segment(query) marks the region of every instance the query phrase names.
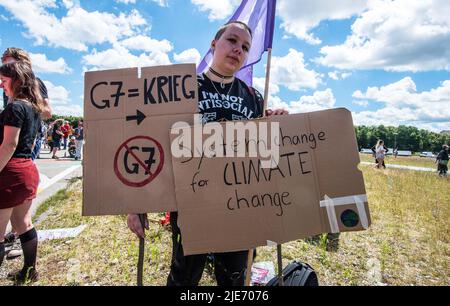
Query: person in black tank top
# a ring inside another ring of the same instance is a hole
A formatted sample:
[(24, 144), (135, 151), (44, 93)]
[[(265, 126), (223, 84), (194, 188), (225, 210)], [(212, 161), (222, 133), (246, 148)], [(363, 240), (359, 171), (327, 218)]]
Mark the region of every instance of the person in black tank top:
[[(248, 87), (244, 82), (234, 76), (246, 61), (251, 46), (252, 34), (248, 26), (244, 23), (235, 21), (227, 24), (220, 28), (211, 44), (214, 56), (212, 64), (208, 71), (198, 76), (198, 92), (199, 98), (198, 107), (204, 123), (216, 121), (239, 120), (246, 120), (261, 117), (263, 113), (263, 99), (260, 93), (253, 88)], [(170, 221), (172, 229), (172, 241), (173, 247), (171, 267), (167, 282), (167, 286), (197, 286), (200, 280), (209, 254), (204, 254), (184, 256), (182, 244), (182, 234), (177, 224), (178, 213), (173, 211), (170, 215)], [(216, 280), (219, 286), (244, 286), (248, 249), (235, 252), (217, 253), (212, 254), (214, 263)], [(140, 223), (138, 215), (129, 214), (127, 221), (128, 226), (137, 236), (144, 237), (144, 230)], [(274, 111), (268, 110), (266, 115), (279, 114), (287, 114), (286, 110), (278, 110)]]
[(36, 263), (37, 247), (37, 233), (32, 224), (30, 211), (32, 200), (36, 197), (39, 180), (39, 173), (31, 158), (33, 145), (37, 136), (43, 107), (43, 99), (40, 93), (38, 83), (30, 66), (23, 62), (14, 62), (1, 65), (0, 70), (1, 86), (10, 100), (4, 111), (0, 115), (0, 265), (2, 264), (5, 253), (4, 237), (7, 224), (9, 220), (19, 236), (24, 256), (24, 265), (22, 269), (8, 275), (17, 283), (22, 283), (28, 280), (33, 281), (37, 279)]

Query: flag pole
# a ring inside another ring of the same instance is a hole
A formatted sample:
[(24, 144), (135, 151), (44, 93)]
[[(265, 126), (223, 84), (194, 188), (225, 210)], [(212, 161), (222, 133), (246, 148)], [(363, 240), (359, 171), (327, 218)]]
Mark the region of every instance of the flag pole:
[[(267, 59), (266, 76), (264, 92), (263, 110), (262, 117), (265, 117), (267, 107), (269, 92), (270, 74), (271, 62), (272, 48), (268, 48), (267, 50), (268, 52)], [(251, 277), (251, 268), (253, 263), (253, 259), (254, 249), (249, 249), (248, 253), (247, 266), (246, 277), (245, 282), (245, 286), (249, 286), (250, 285)]]
[(263, 116), (264, 118), (267, 108), (269, 93), (270, 74), (271, 66), (271, 62), (272, 48), (268, 48), (267, 62), (266, 73), (265, 87), (264, 94), (264, 99)]

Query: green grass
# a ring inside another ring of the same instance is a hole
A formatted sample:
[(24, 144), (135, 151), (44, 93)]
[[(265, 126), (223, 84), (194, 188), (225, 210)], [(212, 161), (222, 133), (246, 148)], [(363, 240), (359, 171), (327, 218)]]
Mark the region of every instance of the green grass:
[[(298, 240), (283, 244), (283, 266), (294, 260), (301, 260), (313, 266), (317, 272), (321, 285), (450, 285), (450, 279), (450, 179), (440, 178), (434, 173), (407, 171), (391, 169), (378, 170), (365, 166), (363, 170), (369, 202), (372, 224), (367, 231), (342, 233), (337, 237), (324, 234), (304, 240)], [(76, 180), (66, 189), (47, 201), (39, 212), (50, 208), (47, 218), (38, 225), (38, 229), (46, 229), (76, 226), (87, 223), (87, 228), (76, 238), (41, 242), (39, 246), (38, 263), (41, 278), (36, 285), (135, 285), (138, 250), (138, 239), (127, 229), (125, 216), (81, 217), (81, 180)], [(171, 234), (169, 229), (160, 225), (159, 220), (164, 214), (150, 214), (150, 229), (147, 234), (144, 270), (144, 285), (165, 285), (171, 258)], [(272, 261), (276, 269), (276, 247), (258, 247), (256, 261)], [(212, 269), (205, 269), (200, 285), (215, 285)], [(4, 262), (8, 270), (20, 267), (22, 258)], [(10, 284), (8, 280), (0, 279), (0, 285)]]

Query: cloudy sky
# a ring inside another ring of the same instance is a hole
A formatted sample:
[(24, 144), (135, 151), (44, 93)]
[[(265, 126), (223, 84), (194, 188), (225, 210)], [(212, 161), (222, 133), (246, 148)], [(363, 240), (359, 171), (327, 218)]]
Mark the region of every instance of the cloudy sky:
[[(450, 130), (450, 0), (277, 0), (269, 105), (288, 108), (292, 112), (303, 112), (336, 107), (346, 107), (352, 111), (355, 124), (378, 125), (412, 125), (434, 131)], [(84, 1), (62, 0), (0, 0), (0, 49), (12, 46), (23, 48), (30, 52), (36, 73), (47, 84), (52, 105), (56, 113), (78, 115), (83, 113), (83, 75), (85, 71), (123, 67), (146, 66), (199, 61), (207, 51), (211, 40), (218, 27), (229, 19), (241, 0), (109, 0)], [(255, 69), (254, 86), (263, 91), (265, 62), (264, 58)]]

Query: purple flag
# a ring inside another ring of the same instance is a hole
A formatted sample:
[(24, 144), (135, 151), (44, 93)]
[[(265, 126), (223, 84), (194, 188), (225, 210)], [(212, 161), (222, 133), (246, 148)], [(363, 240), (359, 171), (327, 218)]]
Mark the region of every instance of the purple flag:
[[(233, 15), (229, 21), (241, 21), (247, 24), (252, 29), (252, 44), (248, 58), (236, 76), (244, 81), (249, 85), (252, 85), (252, 77), (253, 71), (252, 66), (261, 60), (262, 55), (268, 48), (272, 48), (272, 42), (273, 38), (276, 0), (243, 0), (241, 4)], [(213, 56), (211, 48), (206, 55), (205, 55), (197, 68), (197, 73), (201, 73), (207, 70), (209, 66), (212, 62)]]

